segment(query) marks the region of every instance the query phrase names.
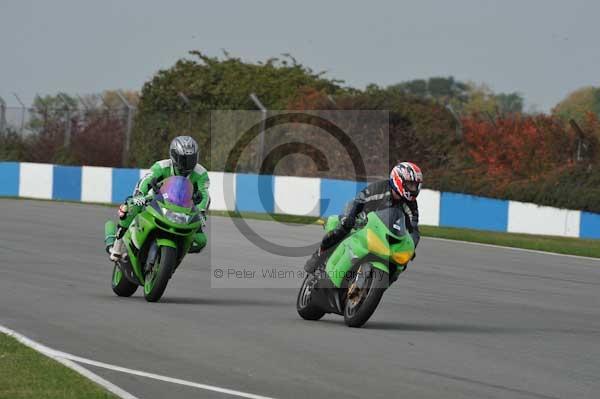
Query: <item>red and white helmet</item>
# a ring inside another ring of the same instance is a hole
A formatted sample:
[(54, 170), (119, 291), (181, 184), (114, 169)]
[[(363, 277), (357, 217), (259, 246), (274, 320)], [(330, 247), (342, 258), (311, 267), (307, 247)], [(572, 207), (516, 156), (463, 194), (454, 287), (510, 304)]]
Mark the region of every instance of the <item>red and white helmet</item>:
[(420, 168), (416, 164), (409, 162), (402, 162), (394, 167), (390, 173), (390, 180), (389, 180), (391, 189), (399, 195), (409, 201), (415, 201), (420, 191), (423, 180), (423, 176)]

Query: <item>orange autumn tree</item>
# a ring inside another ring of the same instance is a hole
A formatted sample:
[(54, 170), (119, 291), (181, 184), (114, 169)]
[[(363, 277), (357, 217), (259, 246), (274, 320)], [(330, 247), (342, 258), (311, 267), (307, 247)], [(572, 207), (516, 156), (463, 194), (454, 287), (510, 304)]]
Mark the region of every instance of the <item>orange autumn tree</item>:
[(477, 165), (483, 168), (487, 174), (501, 182), (523, 179), (534, 179), (549, 171), (567, 167), (573, 164), (576, 144), (576, 137), (573, 131), (569, 129), (557, 118), (551, 116), (541, 115), (531, 116), (515, 115), (511, 117), (493, 120), (474, 117), (467, 118), (463, 120), (465, 139), (470, 154)]

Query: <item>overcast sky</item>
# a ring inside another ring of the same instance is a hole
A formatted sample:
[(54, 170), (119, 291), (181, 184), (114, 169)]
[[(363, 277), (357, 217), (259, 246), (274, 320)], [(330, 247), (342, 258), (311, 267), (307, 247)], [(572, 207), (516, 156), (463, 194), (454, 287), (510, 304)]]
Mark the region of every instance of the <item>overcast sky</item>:
[(369, 83), (387, 85), (410, 79), (452, 75), (459, 79), (487, 83), (496, 91), (518, 91), (524, 95), (528, 105), (546, 111), (573, 89), (586, 85), (600, 85), (600, 2), (591, 0), (513, 0), (491, 1), (482, 0), (356, 1), (155, 1), (141, 0), (53, 1), (0, 0), (0, 95), (10, 104), (17, 104), (11, 92), (17, 92), (27, 104), (38, 94), (62, 92), (86, 94), (114, 88), (139, 89), (158, 69), (167, 68), (194, 48), (213, 56), (225, 49), (233, 55), (254, 61), (289, 52), (301, 62), (317, 70), (328, 70), (328, 76), (343, 79), (349, 86), (362, 87)]

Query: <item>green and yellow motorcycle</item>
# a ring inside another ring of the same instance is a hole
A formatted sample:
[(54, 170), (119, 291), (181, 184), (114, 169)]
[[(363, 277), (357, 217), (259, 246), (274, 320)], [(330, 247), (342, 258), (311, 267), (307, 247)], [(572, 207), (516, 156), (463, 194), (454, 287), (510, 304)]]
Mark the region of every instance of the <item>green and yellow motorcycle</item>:
[[(353, 327), (362, 327), (373, 314), (386, 290), (406, 268), (407, 264), (413, 258), (415, 247), (413, 240), (406, 227), (404, 214), (400, 209), (391, 208), (372, 212), (359, 218), (353, 231), (331, 251), (326, 260), (312, 273), (307, 273), (297, 297), (297, 312), (303, 318), (309, 320), (318, 320), (328, 313), (343, 315), (346, 325)], [(339, 216), (330, 216), (323, 227), (327, 233), (336, 228), (340, 222)]]
[[(197, 232), (201, 232), (204, 225), (204, 216), (195, 206), (193, 200), (193, 186), (189, 180), (180, 176), (172, 176), (162, 182), (160, 188), (154, 184), (154, 191), (145, 207), (135, 218), (123, 237), (124, 243), (127, 251), (125, 256), (114, 264), (112, 275), (112, 290), (117, 296), (127, 297), (132, 296), (139, 286), (143, 286), (145, 299), (150, 302), (156, 302), (161, 298), (172, 275), (192, 246)], [(112, 220), (105, 223), (105, 243), (108, 249), (115, 242), (116, 225)]]

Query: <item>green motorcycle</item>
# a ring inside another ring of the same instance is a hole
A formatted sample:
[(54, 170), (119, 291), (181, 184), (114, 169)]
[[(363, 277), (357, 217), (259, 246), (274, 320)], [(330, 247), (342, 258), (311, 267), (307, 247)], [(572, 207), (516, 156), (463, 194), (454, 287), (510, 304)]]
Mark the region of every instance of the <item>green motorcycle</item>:
[[(112, 274), (112, 289), (117, 296), (127, 297), (132, 296), (139, 286), (143, 286), (145, 299), (150, 302), (156, 302), (161, 298), (172, 275), (192, 246), (196, 232), (201, 232), (204, 225), (204, 216), (195, 206), (193, 200), (193, 186), (189, 180), (180, 176), (172, 176), (162, 182), (160, 189), (155, 183), (153, 189), (154, 193), (143, 209), (135, 218), (123, 237), (127, 255), (115, 263)], [(105, 244), (109, 247), (115, 242), (116, 225), (112, 220), (105, 223)]]
[[(408, 263), (413, 257), (415, 249), (414, 242), (406, 227), (404, 215), (401, 210), (391, 208), (369, 213), (359, 218), (353, 231), (331, 251), (324, 264), (318, 267), (314, 273), (307, 273), (297, 297), (296, 310), (302, 318), (309, 320), (318, 320), (328, 313), (343, 315), (346, 325), (353, 327), (360, 327), (366, 323), (377, 307), (386, 289), (405, 270)], [(330, 216), (324, 226), (326, 232), (333, 230), (340, 224), (339, 216)]]

